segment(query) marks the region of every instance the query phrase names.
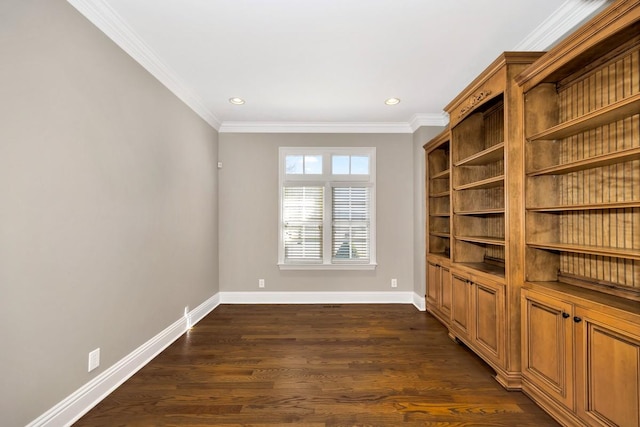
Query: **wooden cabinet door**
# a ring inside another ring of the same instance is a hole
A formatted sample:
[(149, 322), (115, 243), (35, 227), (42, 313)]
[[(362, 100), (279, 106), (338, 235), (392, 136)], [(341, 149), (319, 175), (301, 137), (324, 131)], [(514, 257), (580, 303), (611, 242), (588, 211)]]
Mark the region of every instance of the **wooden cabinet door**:
[(574, 383), (573, 362), (574, 358), (573, 345), (573, 306), (567, 302), (545, 295), (523, 290), (521, 301), (522, 325), (522, 374), (524, 378), (551, 397), (573, 411), (575, 407), (574, 402)]
[(452, 272), (451, 275), (451, 327), (458, 337), (461, 338), (469, 339), (470, 334), (471, 318), (470, 312), (471, 308), (470, 301), (470, 292), (471, 284), (469, 280)]
[(440, 289), (439, 304), (440, 310), (444, 316), (448, 319), (450, 319), (451, 313), (451, 305), (452, 301), (451, 288), (451, 277), (450, 270), (445, 267), (441, 267), (441, 285)]
[(428, 278), (427, 285), (427, 296), (426, 294), (427, 304), (432, 308), (436, 308), (438, 304), (438, 289), (440, 285), (440, 266), (432, 262), (428, 262), (427, 267), (428, 271), (427, 278)]
[(640, 426), (640, 322), (634, 323), (590, 310), (577, 307), (575, 313), (576, 351), (576, 374), (577, 414), (591, 426), (607, 426), (636, 427)]
[(472, 338), (478, 350), (495, 361), (499, 363), (503, 361), (504, 357), (505, 335), (504, 330), (504, 314), (505, 310), (504, 303), (504, 286), (490, 281), (483, 280), (482, 282), (477, 281), (473, 283), (472, 290), (472, 302), (474, 319), (472, 320), (473, 328)]

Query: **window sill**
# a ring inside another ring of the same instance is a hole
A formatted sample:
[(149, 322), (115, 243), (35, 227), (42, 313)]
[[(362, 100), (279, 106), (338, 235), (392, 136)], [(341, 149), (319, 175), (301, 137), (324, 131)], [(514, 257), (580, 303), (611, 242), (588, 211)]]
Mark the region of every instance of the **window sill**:
[(309, 264), (287, 264), (279, 263), (278, 266), (280, 270), (375, 270), (378, 264)]

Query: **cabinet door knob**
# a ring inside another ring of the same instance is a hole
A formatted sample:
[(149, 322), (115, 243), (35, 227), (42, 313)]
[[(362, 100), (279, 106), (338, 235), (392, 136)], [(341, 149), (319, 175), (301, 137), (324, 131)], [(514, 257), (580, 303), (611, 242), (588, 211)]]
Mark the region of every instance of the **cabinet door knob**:
[(570, 314), (565, 312), (563, 312), (562, 315), (563, 318), (565, 319), (570, 317)]
[(576, 315), (573, 319), (575, 323), (578, 323), (582, 321), (583, 320), (579, 317), (577, 316)]

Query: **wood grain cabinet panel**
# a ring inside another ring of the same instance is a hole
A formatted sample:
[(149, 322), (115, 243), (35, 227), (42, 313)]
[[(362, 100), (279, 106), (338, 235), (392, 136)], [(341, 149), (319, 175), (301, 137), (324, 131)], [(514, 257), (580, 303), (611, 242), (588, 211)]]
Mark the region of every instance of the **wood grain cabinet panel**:
[(640, 306), (634, 302), (630, 304), (617, 297), (608, 296), (604, 299), (594, 291), (539, 284), (522, 290), (522, 341), (523, 391), (565, 426), (640, 427)]
[(474, 307), (473, 311), (474, 319), (474, 328), (473, 341), (479, 350), (496, 363), (501, 363), (503, 359), (503, 350), (505, 341), (504, 336), (504, 286), (487, 281), (482, 282), (478, 281), (472, 284), (472, 290), (474, 298)]
[(450, 319), (451, 313), (452, 298), (451, 285), (451, 278), (450, 269), (443, 266), (441, 268), (441, 278), (440, 297), (439, 306), (440, 310), (444, 316), (448, 319)]
[(504, 364), (505, 350), (505, 285), (487, 279), (469, 275), (462, 271), (451, 269), (451, 293), (452, 297), (451, 320), (451, 335), (460, 340), (485, 359), (496, 371), (496, 379), (505, 387), (510, 388), (510, 380), (501, 368)]
[(437, 308), (439, 296), (440, 268), (440, 266), (432, 262), (427, 262), (427, 290), (426, 297), (428, 308)]
[(640, 324), (633, 324), (588, 309), (576, 308), (577, 353), (577, 381), (579, 394), (578, 405), (578, 415), (591, 426), (607, 426), (640, 427)]
[(570, 410), (574, 410), (574, 391), (573, 374), (574, 370), (573, 337), (573, 307), (570, 303), (541, 294), (522, 290), (522, 353), (523, 387), (526, 389), (528, 383), (542, 391), (556, 401), (561, 403)]
[(437, 262), (427, 261), (427, 310), (447, 326), (449, 325), (451, 312), (451, 288), (450, 271), (443, 259)]
[(465, 340), (469, 340), (470, 336), (471, 312), (471, 298), (470, 300), (471, 282), (467, 277), (461, 276), (452, 271), (451, 274), (451, 292), (452, 296), (451, 315), (451, 329), (458, 338)]

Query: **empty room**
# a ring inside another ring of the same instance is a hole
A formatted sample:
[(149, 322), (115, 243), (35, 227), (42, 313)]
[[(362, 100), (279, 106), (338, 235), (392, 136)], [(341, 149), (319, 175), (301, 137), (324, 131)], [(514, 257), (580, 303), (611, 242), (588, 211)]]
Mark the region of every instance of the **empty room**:
[(335, 0), (312, 1), (214, 0), (1, 0), (0, 5), (0, 350), (0, 427), (107, 426), (515, 426), (640, 427), (640, 0), (449, 1)]

